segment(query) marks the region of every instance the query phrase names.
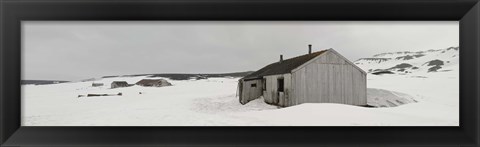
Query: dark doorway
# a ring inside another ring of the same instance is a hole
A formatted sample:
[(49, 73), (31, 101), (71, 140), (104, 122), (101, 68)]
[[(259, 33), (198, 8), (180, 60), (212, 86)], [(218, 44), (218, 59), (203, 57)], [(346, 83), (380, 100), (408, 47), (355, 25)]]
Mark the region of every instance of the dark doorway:
[(278, 80), (277, 78), (277, 86), (278, 84), (277, 88), (278, 87), (277, 91), (279, 92), (283, 92), (284, 90), (284, 79), (283, 78), (279, 78)]
[(263, 78), (262, 83), (262, 91), (266, 91), (266, 80), (267, 79)]

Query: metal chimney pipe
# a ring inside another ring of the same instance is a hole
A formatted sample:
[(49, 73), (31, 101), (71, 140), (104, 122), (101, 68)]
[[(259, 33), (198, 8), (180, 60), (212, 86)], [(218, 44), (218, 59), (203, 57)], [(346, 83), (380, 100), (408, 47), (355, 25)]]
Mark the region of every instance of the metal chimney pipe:
[(280, 55), (280, 64), (283, 60), (283, 55)]
[(308, 45), (309, 49), (308, 54), (311, 54), (312, 52), (312, 48), (311, 50), (312, 45), (310, 44)]

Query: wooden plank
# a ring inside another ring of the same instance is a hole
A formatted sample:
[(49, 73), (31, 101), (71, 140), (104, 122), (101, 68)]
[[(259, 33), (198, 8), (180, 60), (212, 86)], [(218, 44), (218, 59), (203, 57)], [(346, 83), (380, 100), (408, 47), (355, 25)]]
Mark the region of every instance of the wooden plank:
[[(358, 105), (366, 103), (366, 77), (352, 65), (348, 64), (349, 62), (344, 60), (344, 58), (334, 53), (327, 52), (322, 56), (298, 69), (292, 74), (290, 76), (284, 75), (285, 81), (285, 87), (290, 89), (288, 90), (284, 90), (290, 92), (289, 99), (286, 103), (289, 105), (295, 105), (307, 102), (329, 102)], [(286, 82), (291, 80), (291, 83)]]
[[(336, 82), (337, 78), (336, 80), (337, 77), (335, 69), (336, 66), (333, 64), (329, 64), (331, 65), (330, 68), (331, 71), (329, 72), (331, 73), (330, 76), (330, 92), (329, 90), (330, 96), (330, 102), (333, 103), (337, 103), (337, 99), (338, 99), (336, 90), (337, 90), (336, 86)], [(332, 57), (330, 62), (332, 62), (333, 58)]]
[(292, 105), (297, 105), (299, 101), (299, 100), (301, 97), (301, 93), (299, 89), (300, 87), (300, 83), (299, 78), (300, 80), (300, 74), (297, 72), (295, 72), (294, 75), (294, 80), (293, 78), (294, 86), (294, 96), (292, 98)]
[(320, 77), (321, 85), (321, 102), (328, 102), (328, 65), (326, 64), (321, 64), (320, 67), (319, 72), (322, 74), (318, 77)]
[(349, 78), (348, 77), (348, 65), (343, 65), (343, 71), (342, 75), (344, 78), (342, 85), (343, 87), (342, 86), (343, 90), (343, 95), (345, 103), (348, 104), (348, 99), (349, 97), (348, 92), (347, 88), (348, 90), (348, 86), (346, 82), (346, 80), (347, 82)]
[(300, 72), (300, 80), (301, 78), (300, 82), (301, 80), (300, 85), (301, 95), (301, 99), (299, 99), (299, 104), (301, 104), (305, 102), (306, 100), (306, 91), (305, 82), (306, 84), (305, 80), (306, 82), (305, 75), (305, 68), (303, 68)]
[(367, 86), (366, 88), (367, 82), (366, 84), (367, 80), (366, 78), (367, 74), (366, 73), (362, 73), (363, 81), (362, 85), (362, 89), (361, 90), (363, 91), (363, 95), (362, 95), (363, 97), (361, 98), (363, 101), (362, 105), (367, 105)]
[(298, 94), (297, 103), (295, 104), (301, 104), (303, 100), (303, 96), (305, 91), (306, 90), (302, 88), (302, 86), (303, 82), (304, 82), (302, 78), (303, 74), (303, 68), (297, 72), (298, 76), (297, 80), (297, 84), (298, 90), (297, 89)]
[(303, 68), (299, 70), (296, 73), (296, 96), (295, 101), (296, 101), (295, 103), (296, 105), (301, 104), (302, 98), (303, 100), (303, 95), (304, 89), (302, 89), (302, 85), (301, 87), (303, 81), (302, 80), (302, 74)]
[(309, 67), (307, 65), (305, 68), (305, 78), (304, 76), (305, 80), (304, 85), (306, 90), (305, 93), (305, 101), (303, 102), (311, 102), (311, 95), (312, 97), (311, 92), (312, 90), (310, 84), (311, 86), (311, 82), (309, 80), (309, 76), (311, 73), (311, 69), (307, 68)]
[(342, 85), (343, 77), (341, 75), (342, 66), (337, 64), (334, 64), (335, 80), (335, 91), (334, 89), (335, 93), (335, 97), (333, 98), (335, 98), (337, 103), (343, 103), (342, 90)]
[(292, 91), (292, 83), (291, 83), (292, 81), (291, 74), (285, 74), (283, 75), (285, 79), (285, 98), (284, 102), (285, 102), (283, 106), (288, 106), (290, 102), (290, 98)]
[(267, 87), (266, 91), (267, 95), (267, 98), (264, 100), (268, 103), (273, 103), (273, 98), (272, 94), (273, 90), (272, 86), (273, 86), (272, 80), (270, 76), (266, 76), (265, 78), (268, 86)]
[(314, 68), (314, 75), (311, 76), (313, 79), (310, 80), (314, 82), (315, 91), (314, 89), (314, 96), (316, 100), (316, 102), (322, 102), (321, 91), (321, 83), (320, 79), (321, 74), (319, 73), (319, 69), (318, 69), (320, 64), (315, 64), (317, 65), (312, 65)]
[(357, 85), (357, 81), (356, 81), (357, 79), (355, 75), (355, 71), (353, 70), (351, 74), (352, 74), (352, 92), (354, 97), (353, 98), (353, 105), (357, 105), (358, 97), (359, 96), (358, 93)]
[(361, 77), (358, 75), (358, 71), (355, 70), (352, 72), (353, 76), (353, 83), (354, 81), (353, 86), (354, 86), (353, 88), (355, 97), (353, 103), (354, 101), (354, 105), (359, 105), (360, 103), (360, 98), (361, 94), (360, 85), (361, 84), (360, 81), (362, 79), (358, 79)]
[(265, 97), (264, 95), (265, 102), (266, 102), (270, 103), (271, 95), (270, 96), (271, 87), (271, 83), (269, 78), (268, 77), (264, 77), (266, 81), (265, 80), (266, 84)]
[(328, 88), (327, 92), (328, 96), (327, 101), (329, 103), (333, 102), (332, 96), (333, 98), (334, 94), (333, 96), (333, 90), (334, 86), (332, 84), (334, 80), (333, 79), (333, 65), (329, 64), (327, 65), (328, 69), (327, 67), (328, 76), (327, 80), (328, 80), (327, 84), (326, 84)]
[(278, 92), (277, 88), (278, 84), (277, 81), (277, 77), (275, 76), (270, 76), (271, 80), (273, 84), (272, 85), (273, 92), (272, 93), (272, 103), (276, 104), (277, 102), (278, 104), (278, 97), (277, 92)]
[(345, 72), (345, 67), (343, 65), (339, 65), (340, 70), (339, 68), (338, 72), (339, 70), (339, 74), (338, 74), (340, 78), (339, 79), (341, 80), (337, 81), (337, 83), (339, 85), (340, 91), (339, 89), (340, 95), (340, 99), (342, 104), (345, 104), (346, 103), (345, 96), (345, 89), (343, 81), (345, 80), (344, 74)]
[(277, 90), (277, 82), (275, 76), (269, 76), (270, 82), (271, 80), (271, 86), (272, 84), (271, 89), (271, 93), (270, 91), (271, 97), (271, 101), (269, 102), (274, 103), (275, 103), (276, 98), (278, 97), (276, 96)]
[(347, 104), (352, 104), (353, 106), (353, 82), (352, 67), (351, 67), (347, 65), (347, 72), (345, 74), (346, 79), (345, 81), (346, 91), (347, 91), (346, 93), (348, 98), (347, 99)]
[(345, 104), (349, 104), (349, 91), (348, 84), (347, 86), (349, 80), (348, 75), (348, 71), (349, 73), (348, 68), (349, 70), (348, 66), (344, 65), (343, 67), (343, 71), (342, 75), (344, 79), (342, 82), (343, 90), (344, 102)]
[(307, 92), (306, 90), (307, 96), (306, 94), (307, 102), (316, 102), (314, 93), (315, 89), (314, 85), (315, 81), (311, 79), (315, 72), (313, 66), (307, 66), (305, 67), (306, 71), (306, 78), (305, 76), (306, 82), (306, 86)]
[(295, 86), (296, 86), (295, 80), (296, 74), (295, 72), (293, 73), (292, 74), (292, 80), (291, 78), (292, 84), (290, 88), (291, 93), (290, 96), (289, 101), (287, 105), (289, 106), (293, 106), (294, 105), (294, 101), (296, 96)]
[(314, 89), (314, 94), (316, 101), (320, 103), (321, 101), (321, 94), (320, 89), (321, 91), (321, 87), (320, 83), (321, 85), (319, 78), (320, 80), (320, 76), (318, 68), (320, 68), (317, 66), (321, 64), (317, 64), (313, 65), (310, 65), (314, 67), (314, 75), (310, 76), (313, 78), (311, 79), (310, 80), (314, 82), (314, 86), (313, 84), (315, 91)]
[(316, 70), (315, 76), (314, 74), (313, 77), (316, 78), (311, 80), (315, 80), (316, 83), (315, 86), (316, 87), (315, 94), (317, 98), (317, 102), (321, 103), (323, 98), (322, 95), (323, 88), (322, 81), (322, 69), (321, 71), (322, 66), (321, 65), (323, 64), (315, 64), (317, 65), (313, 65), (317, 67)]

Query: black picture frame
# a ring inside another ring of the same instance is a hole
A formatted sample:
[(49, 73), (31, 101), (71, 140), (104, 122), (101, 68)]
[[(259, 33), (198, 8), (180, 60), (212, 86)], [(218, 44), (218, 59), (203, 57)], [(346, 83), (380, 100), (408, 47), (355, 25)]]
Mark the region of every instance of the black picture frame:
[[(467, 146), (479, 146), (479, 98), (478, 91), (479, 77), (480, 5), (478, 0), (333, 0), (179, 0), (110, 0), (0, 0), (0, 29), (1, 35), (0, 48), (0, 140), (1, 146), (160, 146), (164, 145), (173, 146), (295, 146)], [(321, 21), (330, 20), (365, 20), (369, 21), (382, 20), (394, 21), (407, 20), (417, 21), (452, 20), (460, 21), (460, 127), (454, 127), (24, 127), (20, 126), (20, 116), (21, 38), (21, 22), (25, 20), (138, 20), (142, 21), (163, 20), (268, 20), (272, 21), (283, 20)]]

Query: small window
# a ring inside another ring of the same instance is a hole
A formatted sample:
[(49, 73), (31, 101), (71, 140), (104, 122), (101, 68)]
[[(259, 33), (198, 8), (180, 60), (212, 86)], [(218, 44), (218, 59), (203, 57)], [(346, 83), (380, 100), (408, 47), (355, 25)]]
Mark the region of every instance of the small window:
[(257, 87), (256, 82), (255, 84), (251, 84), (251, 87)]

